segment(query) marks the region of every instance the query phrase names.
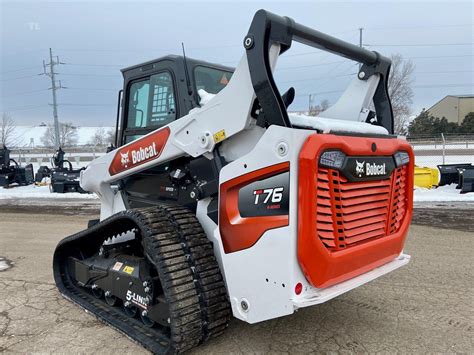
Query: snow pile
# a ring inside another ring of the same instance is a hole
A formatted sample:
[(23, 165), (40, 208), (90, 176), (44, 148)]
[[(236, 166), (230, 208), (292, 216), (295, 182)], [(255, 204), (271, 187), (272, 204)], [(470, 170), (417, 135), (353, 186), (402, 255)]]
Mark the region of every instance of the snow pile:
[[(388, 135), (388, 131), (383, 127), (361, 122), (347, 120), (343, 120), (309, 116), (299, 113), (288, 113), (290, 121), (292, 124), (299, 127), (319, 130), (325, 133), (336, 132), (343, 132)], [(198, 93), (200, 97), (200, 101), (201, 107), (205, 105), (216, 96), (202, 89), (198, 89)]]
[(41, 186), (29, 185), (27, 186), (22, 186), (14, 187), (6, 189), (2, 187), (0, 189), (0, 200), (11, 199), (43, 198), (52, 199), (97, 199), (98, 197), (94, 194), (82, 194), (74, 192), (75, 193), (51, 193), (49, 186)]
[(417, 202), (474, 202), (474, 193), (460, 194), (460, 190), (456, 189), (456, 184), (451, 184), (432, 189), (420, 188), (417, 187), (414, 192), (414, 201)]

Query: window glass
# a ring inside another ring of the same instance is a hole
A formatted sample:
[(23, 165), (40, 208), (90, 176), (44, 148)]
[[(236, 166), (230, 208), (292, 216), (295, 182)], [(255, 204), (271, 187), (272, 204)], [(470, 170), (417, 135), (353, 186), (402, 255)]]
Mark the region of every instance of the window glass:
[(136, 82), (130, 86), (129, 95), (129, 104), (127, 120), (127, 128), (135, 129), (144, 128), (156, 128), (167, 124), (175, 120), (176, 116), (175, 102), (172, 79), (170, 73), (165, 72), (153, 75), (148, 79)]
[(149, 89), (149, 80), (144, 80), (137, 82), (133, 83), (130, 88), (128, 113), (127, 124), (127, 128), (141, 128), (146, 127), (147, 120), (146, 117), (148, 111)]
[(216, 94), (220, 92), (227, 84), (231, 78), (233, 73), (231, 72), (218, 69), (201, 66), (197, 66), (194, 70), (195, 81), (197, 90), (202, 89), (209, 93)]

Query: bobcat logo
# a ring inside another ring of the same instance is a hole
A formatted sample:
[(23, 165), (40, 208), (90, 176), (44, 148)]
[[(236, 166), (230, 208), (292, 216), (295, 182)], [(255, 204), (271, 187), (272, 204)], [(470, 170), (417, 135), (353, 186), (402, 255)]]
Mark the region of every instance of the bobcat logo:
[(361, 162), (358, 162), (356, 159), (356, 172), (359, 177), (362, 177), (362, 175), (364, 172), (364, 167), (365, 161)]
[(125, 152), (127, 153), (120, 153), (121, 155), (121, 163), (124, 167), (128, 167), (127, 166), (129, 162), (129, 151)]

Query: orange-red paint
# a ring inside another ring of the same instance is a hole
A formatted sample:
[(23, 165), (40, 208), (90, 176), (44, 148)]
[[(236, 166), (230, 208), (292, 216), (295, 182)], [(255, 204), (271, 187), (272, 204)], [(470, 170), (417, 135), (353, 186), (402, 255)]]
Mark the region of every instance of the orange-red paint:
[[(414, 156), (411, 146), (405, 141), (397, 139), (354, 137), (315, 134), (309, 137), (303, 146), (299, 156), (298, 207), (298, 259), (305, 276), (312, 285), (319, 288), (327, 287), (359, 275), (393, 260), (402, 251), (412, 214)], [(410, 164), (396, 169), (387, 180), (364, 182), (348, 182), (338, 171), (318, 166), (319, 156), (326, 149), (339, 149), (347, 155), (364, 156), (390, 156), (399, 151), (407, 151), (410, 157)], [(377, 145), (376, 152), (371, 151), (372, 142)]]
[(112, 176), (158, 158), (161, 154), (165, 146), (170, 134), (170, 129), (166, 127), (162, 129), (144, 137), (136, 140), (120, 148), (116, 153), (109, 168), (110, 175)]
[(247, 173), (221, 184), (220, 188), (219, 205), (219, 227), (225, 253), (230, 253), (249, 248), (258, 241), (265, 231), (276, 228), (282, 227), (288, 225), (289, 220), (288, 215), (274, 216), (248, 217), (241, 217), (238, 208), (238, 193), (241, 188), (255, 181), (267, 178), (284, 172), (289, 171), (289, 162), (284, 162)]

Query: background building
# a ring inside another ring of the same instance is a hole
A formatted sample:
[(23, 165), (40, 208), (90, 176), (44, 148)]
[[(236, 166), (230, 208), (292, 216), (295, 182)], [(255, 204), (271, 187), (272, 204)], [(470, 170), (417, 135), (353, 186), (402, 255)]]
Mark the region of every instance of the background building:
[(450, 122), (461, 124), (465, 117), (469, 112), (474, 112), (474, 95), (448, 95), (439, 101), (434, 105), (428, 109), (429, 114), (435, 117), (440, 118), (444, 117)]

